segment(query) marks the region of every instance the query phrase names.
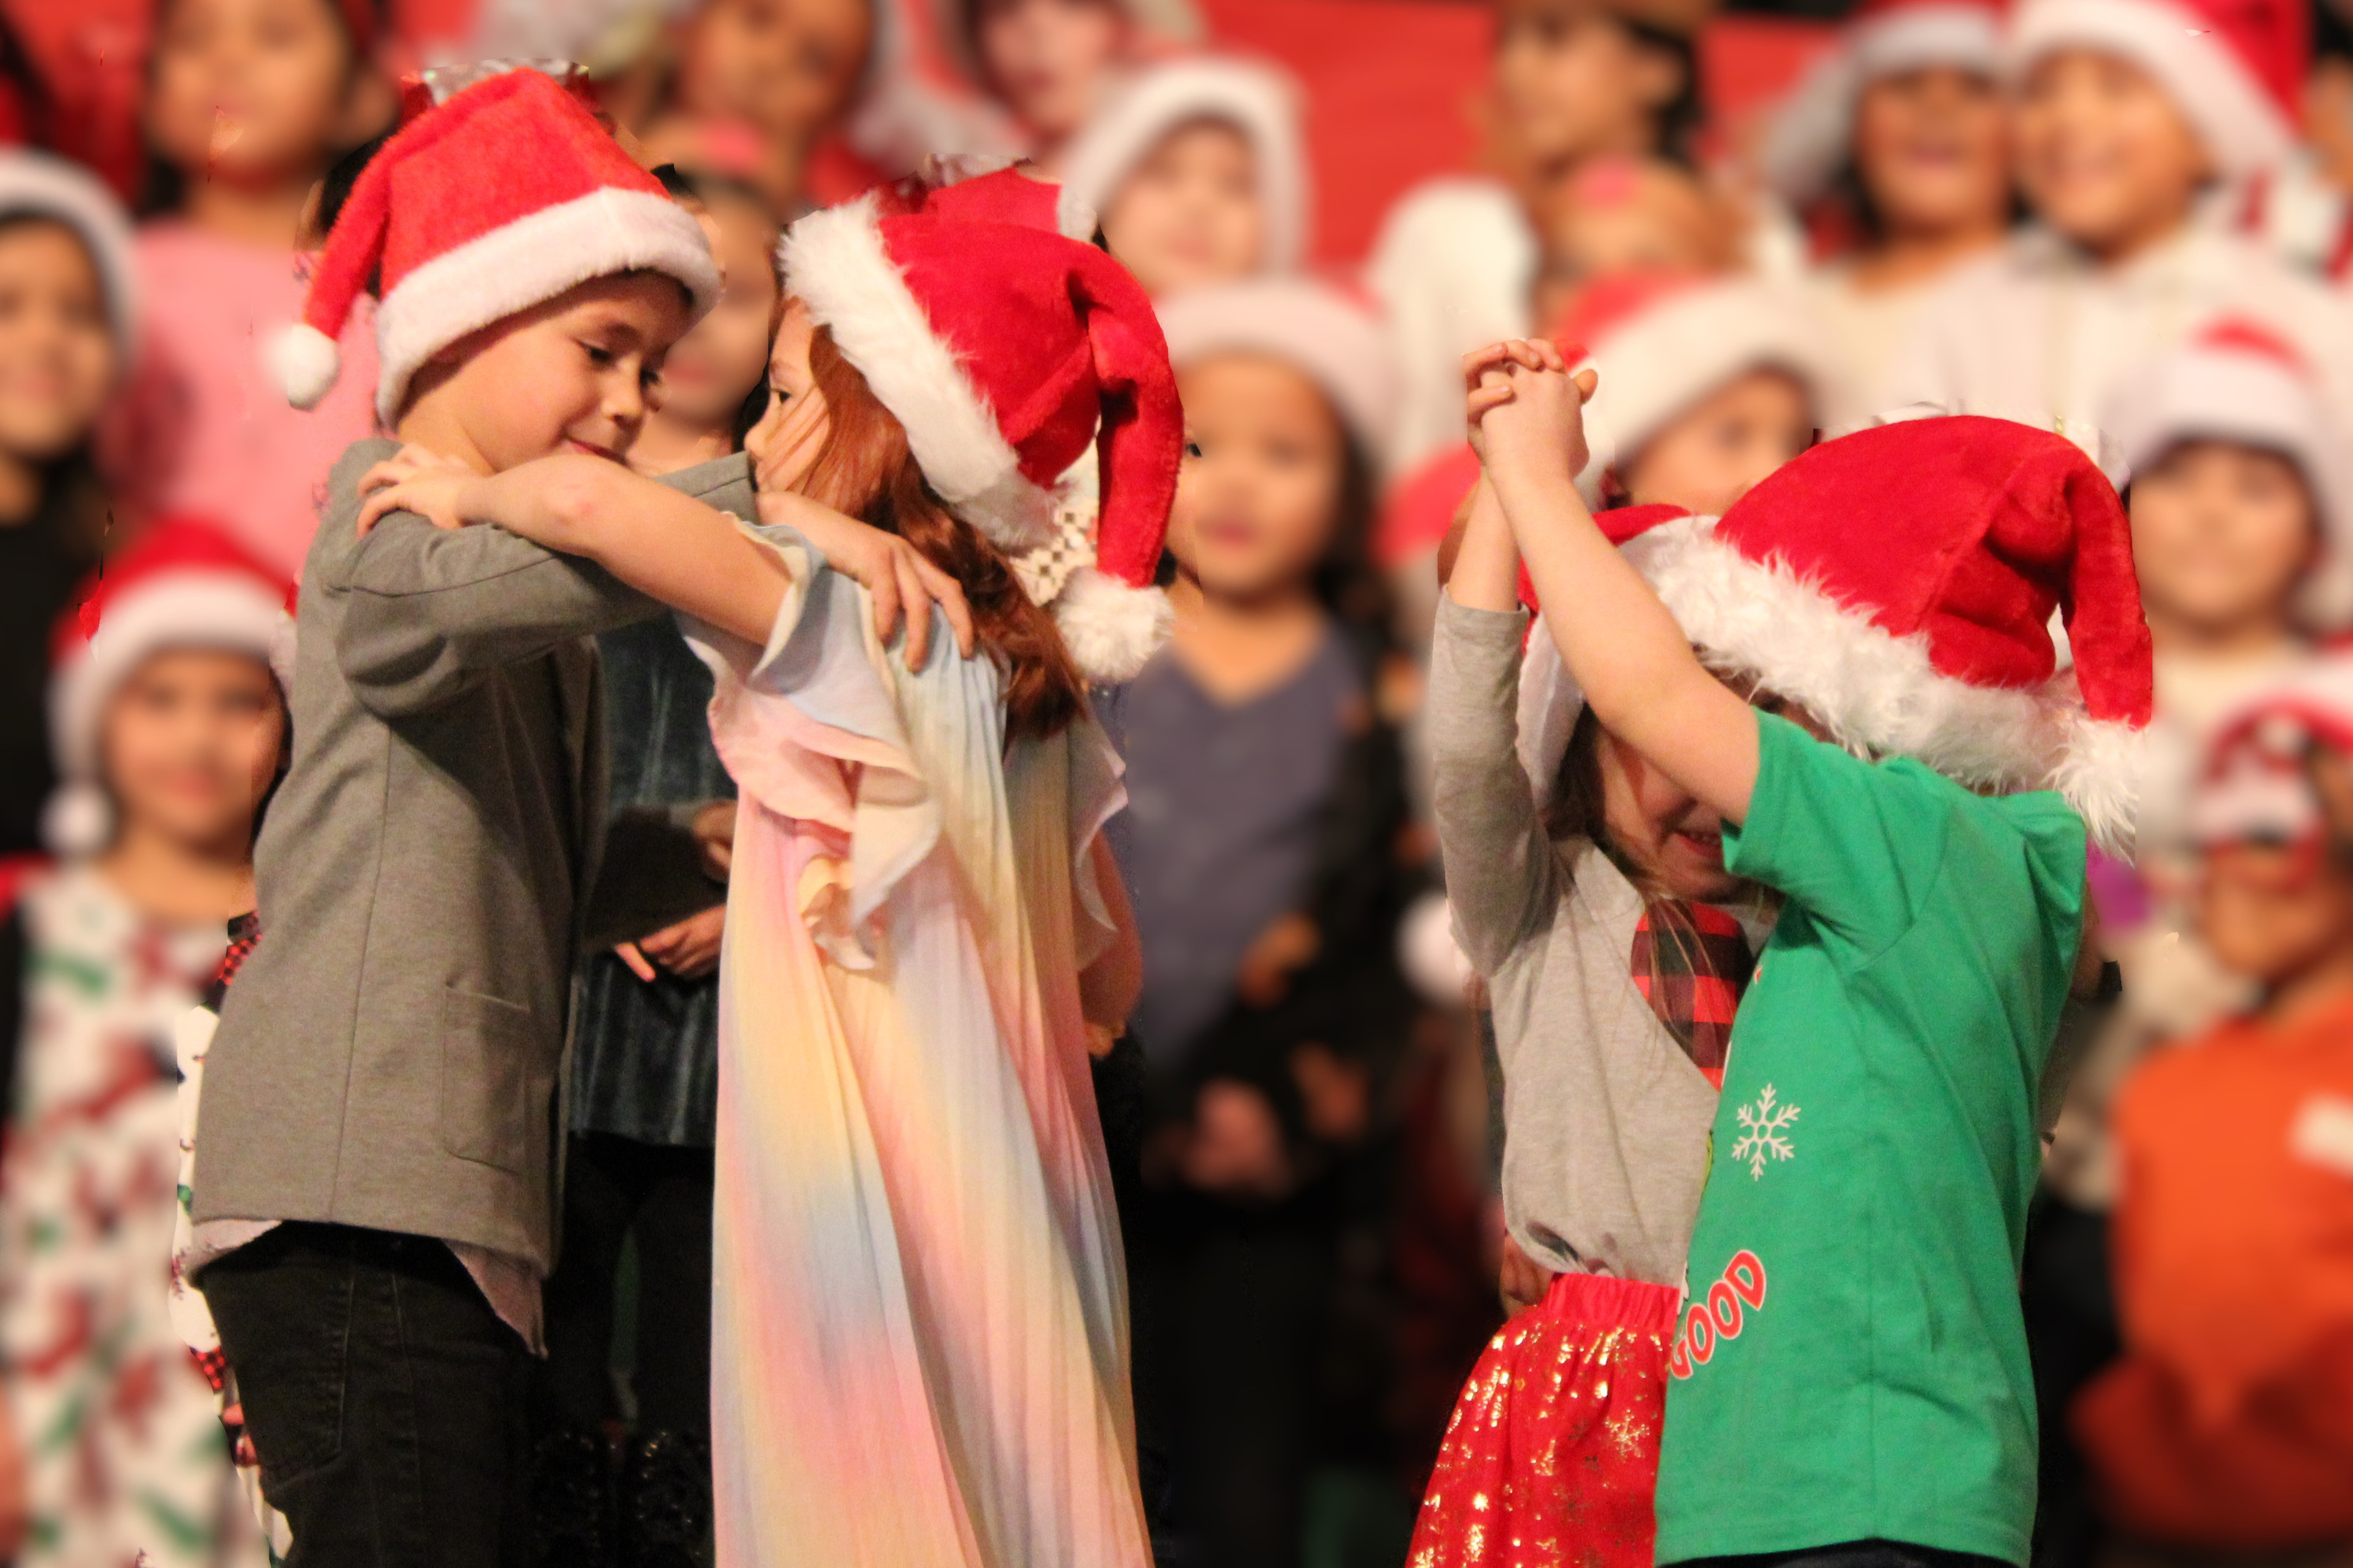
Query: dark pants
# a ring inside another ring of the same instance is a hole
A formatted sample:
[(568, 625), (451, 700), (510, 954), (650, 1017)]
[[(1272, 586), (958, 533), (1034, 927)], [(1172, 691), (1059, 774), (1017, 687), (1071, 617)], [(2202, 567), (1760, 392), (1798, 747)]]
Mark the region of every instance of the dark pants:
[(247, 1426), (261, 1461), (264, 1496), (288, 1517), (294, 1537), (289, 1568), (512, 1568), (523, 1561), (529, 1352), (518, 1335), (499, 1319), (448, 1247), (439, 1240), (332, 1225), (286, 1224), (210, 1266), (199, 1278), (242, 1396)]
[(547, 1360), (541, 1373), (538, 1419), (544, 1426), (592, 1428), (619, 1415), (611, 1378), (617, 1278), (624, 1241), (634, 1235), (638, 1257), (633, 1378), (638, 1430), (642, 1434), (708, 1431), (711, 1375), (713, 1163), (712, 1150), (650, 1145), (606, 1132), (574, 1135), (566, 1164), (563, 1237), (558, 1268), (545, 1288)]

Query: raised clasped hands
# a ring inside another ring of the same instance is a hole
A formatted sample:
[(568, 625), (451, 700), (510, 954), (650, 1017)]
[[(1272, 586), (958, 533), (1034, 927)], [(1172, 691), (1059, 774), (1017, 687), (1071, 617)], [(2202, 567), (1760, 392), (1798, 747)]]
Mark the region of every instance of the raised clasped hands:
[(467, 526), (466, 504), (468, 489), (481, 477), (463, 464), (417, 445), (405, 445), (396, 456), (374, 466), (360, 479), (357, 489), (363, 501), (356, 526), (357, 536), (365, 537), (387, 513), (405, 510), (421, 517), (437, 528), (452, 531)]
[(1590, 368), (1572, 375), (1557, 345), (1545, 339), (1503, 341), (1462, 357), (1470, 439), (1490, 475), (1550, 479), (1572, 483), (1589, 459), (1581, 411), (1596, 387), (1598, 376)]

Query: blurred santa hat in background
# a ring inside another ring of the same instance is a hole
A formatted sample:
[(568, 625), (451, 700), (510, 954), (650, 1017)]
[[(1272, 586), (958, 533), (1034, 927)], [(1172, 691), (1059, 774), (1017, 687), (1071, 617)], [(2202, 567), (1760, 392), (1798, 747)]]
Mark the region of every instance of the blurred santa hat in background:
[(2226, 317), (2209, 325), (2181, 348), (2124, 381), (2110, 400), (2102, 423), (2128, 473), (2145, 470), (2182, 443), (2208, 438), (2275, 451), (2299, 468), (2313, 501), (2320, 552), (2297, 590), (2297, 615), (2306, 630), (2324, 637), (2353, 628), (2353, 457), (2344, 441), (2345, 422), (2330, 405), (2309, 361), (2295, 347), (2260, 323)]
[(106, 708), (117, 689), (150, 656), (184, 647), (246, 653), (267, 663), (283, 693), (291, 695), (294, 675), (294, 586), (206, 521), (166, 518), (151, 522), (135, 544), (113, 556), (58, 623), (52, 645), (49, 710), (52, 747), (61, 783), (43, 811), (42, 838), (53, 853), (91, 853), (104, 847), (113, 832), (112, 808), (103, 784), (100, 731)]
[(2298, 139), (2303, 85), (2310, 57), (2311, 29), (2306, 0), (2024, 0), (2010, 17), (2005, 46), (2007, 71), (2017, 81), (2052, 53), (2078, 48), (2119, 56), (2133, 62), (2158, 82), (2199, 134), (2221, 175), (2233, 180), (2270, 170), (2289, 154)]
[(1769, 187), (1789, 203), (1802, 207), (1826, 195), (1851, 161), (1855, 117), (1864, 88), (1882, 79), (1932, 68), (1953, 68), (1990, 79), (1999, 76), (2002, 55), (2000, 9), (1979, 0), (1864, 0), (1841, 29), (1837, 45), (1820, 58), (1786, 98), (1769, 123), (1760, 153), (1760, 171)]
[(1260, 270), (1280, 274), (1296, 269), (1307, 253), (1312, 197), (1298, 89), (1287, 75), (1270, 66), (1233, 57), (1200, 55), (1176, 58), (1147, 68), (1125, 82), (1067, 147), (1060, 162), (1068, 199), (1100, 215), (1131, 173), (1169, 135), (1197, 122), (1232, 126), (1250, 147), (1265, 229)]

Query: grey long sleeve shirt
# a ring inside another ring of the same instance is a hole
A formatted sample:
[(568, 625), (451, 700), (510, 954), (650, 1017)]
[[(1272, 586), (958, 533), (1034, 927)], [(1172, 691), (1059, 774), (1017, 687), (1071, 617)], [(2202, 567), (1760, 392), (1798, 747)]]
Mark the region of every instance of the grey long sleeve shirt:
[(1530, 1258), (1543, 1265), (1679, 1287), (1706, 1168), (1706, 1144), (1718, 1095), (1657, 1017), (1630, 978), (1630, 953), (1642, 900), (1623, 875), (1588, 840), (1550, 841), (1515, 751), (1515, 703), (1526, 616), (1467, 609), (1441, 593), (1433, 647), (1427, 721), (1433, 763), (1435, 811), (1457, 941), (1487, 982), (1504, 1078), (1505, 1143), (1502, 1184), (1508, 1230)]

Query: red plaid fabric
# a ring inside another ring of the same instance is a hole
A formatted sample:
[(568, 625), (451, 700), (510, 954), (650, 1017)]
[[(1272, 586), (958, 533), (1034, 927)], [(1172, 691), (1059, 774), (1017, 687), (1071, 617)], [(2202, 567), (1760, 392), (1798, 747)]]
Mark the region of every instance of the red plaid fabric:
[(1658, 1017), (1711, 1083), (1720, 1089), (1736, 1011), (1754, 968), (1754, 957), (1738, 921), (1715, 907), (1667, 899), (1648, 901), (1633, 938), (1630, 967), (1633, 981)]
[(217, 1013), (227, 990), (235, 978), (242, 963), (254, 949), (259, 935), (258, 913), (248, 912), (230, 921), (227, 927), (227, 946), (206, 988), (205, 1005)]

